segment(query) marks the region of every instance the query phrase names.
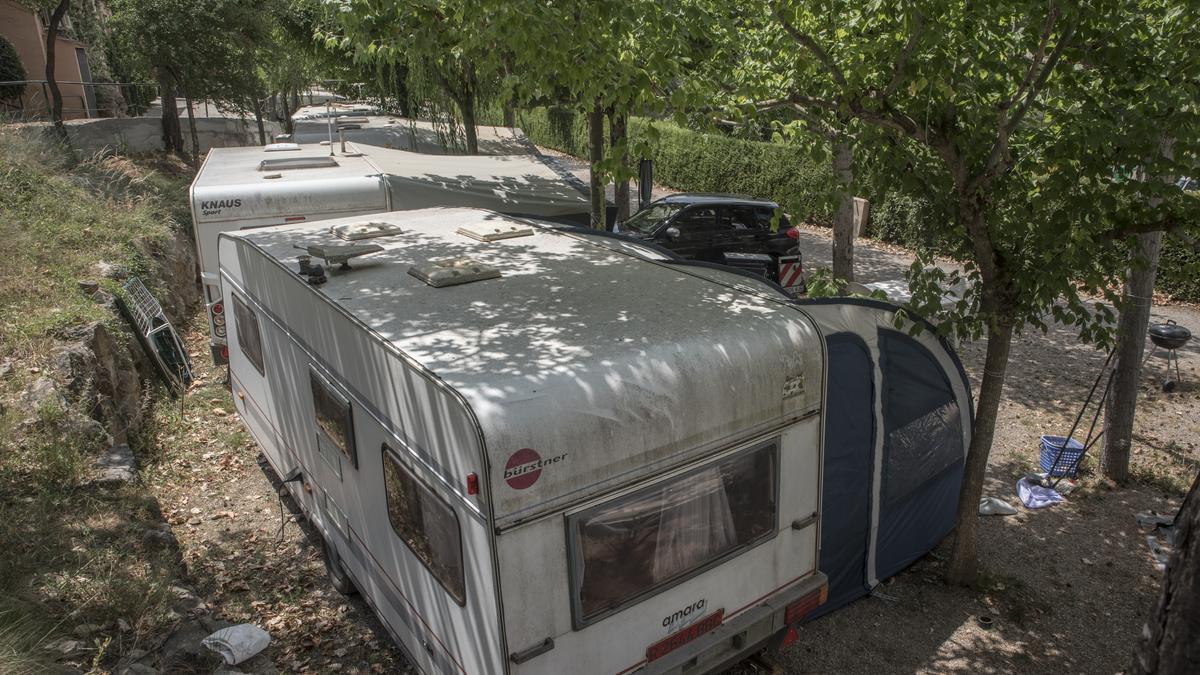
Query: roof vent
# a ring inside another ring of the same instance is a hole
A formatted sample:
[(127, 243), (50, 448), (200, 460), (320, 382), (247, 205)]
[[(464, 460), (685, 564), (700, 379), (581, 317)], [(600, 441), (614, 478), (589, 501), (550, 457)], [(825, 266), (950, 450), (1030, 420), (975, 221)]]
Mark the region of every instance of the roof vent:
[(528, 226), (509, 223), (490, 223), (485, 222), (468, 225), (458, 228), (457, 233), (479, 241), (488, 242), (517, 237), (529, 236), (533, 235), (533, 228)]
[(258, 167), (259, 171), (336, 167), (338, 164), (333, 157), (325, 156), (317, 157), (305, 157), (270, 159), (266, 159), (261, 161)]
[(500, 271), (496, 268), (478, 262), (468, 258), (457, 258), (443, 261), (432, 261), (410, 267), (408, 273), (413, 276), (436, 288), (501, 277)]
[(299, 150), (302, 148), (299, 144), (292, 142), (278, 142), (269, 144), (264, 147), (264, 152), (271, 152), (288, 151)]
[(330, 232), (343, 240), (354, 241), (398, 234), (403, 231), (398, 224), (378, 221), (368, 221), (364, 222), (346, 223), (330, 227)]

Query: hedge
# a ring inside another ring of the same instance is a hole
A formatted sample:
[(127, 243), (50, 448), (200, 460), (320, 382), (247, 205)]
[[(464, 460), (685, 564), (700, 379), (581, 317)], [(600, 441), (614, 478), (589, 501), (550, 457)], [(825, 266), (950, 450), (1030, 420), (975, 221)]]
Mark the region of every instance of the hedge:
[[(825, 224), (831, 222), (833, 210), (826, 196), (832, 180), (828, 163), (815, 161), (797, 147), (776, 143), (748, 141), (686, 130), (668, 122), (654, 121), (659, 137), (651, 146), (656, 182), (681, 191), (739, 193), (769, 198), (785, 206), (794, 218)], [(930, 238), (927, 232), (943, 229), (926, 227), (929, 220), (940, 216), (926, 199), (888, 190), (874, 195), (869, 183), (865, 193), (871, 202), (869, 236), (914, 249), (944, 249), (940, 242)], [(533, 143), (579, 157), (587, 157), (587, 117), (568, 108), (538, 108), (517, 112), (517, 123)], [(1182, 300), (1200, 301), (1200, 252), (1168, 236), (1164, 241), (1157, 282), (1158, 289)], [(632, 118), (629, 127), (631, 138), (644, 139), (651, 121), (641, 118)], [(502, 124), (498, 109), (481, 115), (481, 123)]]

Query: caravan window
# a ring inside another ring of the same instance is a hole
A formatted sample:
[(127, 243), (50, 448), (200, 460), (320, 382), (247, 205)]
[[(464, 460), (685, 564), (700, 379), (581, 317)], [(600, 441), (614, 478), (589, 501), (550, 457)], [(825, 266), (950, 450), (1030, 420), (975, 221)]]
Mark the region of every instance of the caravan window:
[(238, 295), (233, 294), (233, 301), (238, 345), (242, 352), (261, 375), (265, 375), (261, 336), (257, 316), (242, 300)]
[(465, 605), (465, 587), (460, 525), (453, 508), (420, 481), (394, 457), (391, 450), (385, 445), (383, 450), (384, 477), (388, 516), (393, 530), (460, 605)]
[(331, 383), (314, 370), (310, 370), (310, 382), (318, 431), (318, 442), (328, 442), (349, 459), (354, 467), (358, 467), (357, 456), (354, 440), (352, 410), (348, 398), (335, 389)]
[(666, 588), (772, 536), (776, 530), (778, 440), (777, 439), (567, 517), (572, 554), (573, 603), (577, 627), (611, 613), (641, 597)]

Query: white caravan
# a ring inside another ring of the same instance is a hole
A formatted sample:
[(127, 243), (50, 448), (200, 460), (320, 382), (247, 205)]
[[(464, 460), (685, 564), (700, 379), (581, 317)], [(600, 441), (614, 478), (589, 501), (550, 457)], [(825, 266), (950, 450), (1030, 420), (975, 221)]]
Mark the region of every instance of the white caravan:
[[(340, 589), (358, 588), (420, 671), (436, 673), (560, 673), (707, 672), (726, 666), (767, 642), (796, 636), (791, 628), (826, 600), (826, 576), (819, 569), (825, 346), (816, 324), (803, 309), (730, 271), (670, 263), (616, 244), (474, 209), (432, 209), (220, 234), (220, 279), (231, 345), (230, 372), (237, 410), (295, 500), (324, 539), (331, 576)], [(380, 235), (354, 241), (375, 251), (350, 260), (348, 269), (317, 271), (296, 246), (336, 256), (345, 231)]]
[(540, 155), (482, 156), (427, 155), (360, 144), (335, 142), (332, 155), (329, 146), (282, 143), (259, 147), (215, 148), (210, 151), (190, 188), (189, 197), (205, 295), (209, 308), (210, 345), (214, 361), (224, 364), (227, 345), (217, 266), (217, 239), (221, 232), (291, 223), (311, 222), (362, 214), (440, 206), (460, 206), (486, 208), (506, 213), (555, 219), (585, 225), (589, 207), (583, 183)]

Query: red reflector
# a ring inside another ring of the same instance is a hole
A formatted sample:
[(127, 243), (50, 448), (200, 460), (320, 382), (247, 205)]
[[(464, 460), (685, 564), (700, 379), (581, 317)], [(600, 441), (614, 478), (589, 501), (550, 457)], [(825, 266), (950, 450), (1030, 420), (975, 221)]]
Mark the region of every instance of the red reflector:
[(676, 633), (648, 647), (646, 653), (647, 661), (654, 661), (704, 635), (718, 628), (723, 621), (724, 609), (722, 608), (711, 614), (682, 629)]
[(307, 218), (304, 216), (290, 216), (285, 218), (285, 222), (296, 222), (303, 221)]
[(788, 237), (798, 241), (800, 233), (798, 228), (794, 227), (790, 227), (785, 233)]
[(214, 315), (218, 315), (223, 314), (223, 302), (216, 302), (211, 306), (211, 310)]
[(478, 476), (474, 473), (468, 474), (466, 479), (467, 487), (467, 495), (477, 495), (479, 492), (479, 487)]
[(805, 617), (823, 604), (827, 600), (828, 589), (827, 585), (822, 585), (821, 588), (808, 594), (787, 606), (785, 612), (785, 623), (789, 625), (794, 625), (798, 623)]
[(229, 356), (229, 350), (228, 346), (222, 346), (221, 351), (222, 357), (226, 360), (228, 360)]
[(789, 626), (788, 630), (780, 645), (781, 649), (787, 647), (798, 640), (799, 636), (795, 626)]

